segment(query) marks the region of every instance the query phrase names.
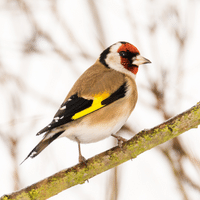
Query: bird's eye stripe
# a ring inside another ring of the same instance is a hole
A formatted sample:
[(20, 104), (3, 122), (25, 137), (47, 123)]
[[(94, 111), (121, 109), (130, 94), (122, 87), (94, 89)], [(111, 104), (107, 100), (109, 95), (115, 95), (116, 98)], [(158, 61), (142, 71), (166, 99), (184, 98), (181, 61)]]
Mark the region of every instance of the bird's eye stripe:
[(119, 53), (122, 58), (126, 58), (130, 59), (130, 62), (132, 58), (136, 57), (139, 53), (133, 53), (129, 51), (125, 52), (127, 51), (123, 51), (119, 52)]
[(128, 55), (127, 52), (123, 51), (119, 52), (120, 56), (125, 57), (129, 56)]

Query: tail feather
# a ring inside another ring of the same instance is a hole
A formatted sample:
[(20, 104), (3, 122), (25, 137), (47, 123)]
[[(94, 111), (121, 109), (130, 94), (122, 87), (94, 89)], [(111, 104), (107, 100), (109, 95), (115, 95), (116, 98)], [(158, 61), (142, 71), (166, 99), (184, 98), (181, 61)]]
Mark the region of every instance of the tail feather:
[(36, 134), (37, 136), (42, 134), (45, 133), (50, 132), (52, 130), (50, 128), (52, 127), (48, 127), (51, 125), (49, 125), (45, 127)]
[(39, 143), (28, 155), (22, 162), (20, 165), (28, 158), (31, 157), (29, 158), (34, 158), (36, 156), (43, 150), (52, 142), (57, 138), (64, 132), (62, 131), (61, 131), (57, 133), (51, 137), (46, 139), (47, 138), (43, 138)]

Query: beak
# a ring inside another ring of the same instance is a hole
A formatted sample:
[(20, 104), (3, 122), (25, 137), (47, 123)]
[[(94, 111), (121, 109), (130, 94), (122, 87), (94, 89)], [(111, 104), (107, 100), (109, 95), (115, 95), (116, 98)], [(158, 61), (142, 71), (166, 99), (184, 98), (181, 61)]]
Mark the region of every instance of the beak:
[(151, 63), (151, 61), (141, 56), (142, 55), (137, 55), (133, 61), (132, 64), (135, 65), (140, 66), (138, 65), (144, 64)]

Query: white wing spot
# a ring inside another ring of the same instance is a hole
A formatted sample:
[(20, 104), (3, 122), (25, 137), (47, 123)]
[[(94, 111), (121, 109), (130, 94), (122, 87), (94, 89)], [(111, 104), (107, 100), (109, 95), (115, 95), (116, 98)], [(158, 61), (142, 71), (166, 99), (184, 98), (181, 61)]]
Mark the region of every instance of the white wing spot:
[(62, 119), (64, 118), (64, 114), (62, 117), (59, 118)]
[(51, 126), (52, 125), (48, 125), (49, 129)]
[(71, 101), (73, 99), (70, 98), (66, 101)]
[(58, 117), (56, 117), (54, 118), (55, 122), (59, 122), (57, 121), (61, 118)]
[(59, 109), (62, 110), (66, 109), (66, 106), (64, 106)]

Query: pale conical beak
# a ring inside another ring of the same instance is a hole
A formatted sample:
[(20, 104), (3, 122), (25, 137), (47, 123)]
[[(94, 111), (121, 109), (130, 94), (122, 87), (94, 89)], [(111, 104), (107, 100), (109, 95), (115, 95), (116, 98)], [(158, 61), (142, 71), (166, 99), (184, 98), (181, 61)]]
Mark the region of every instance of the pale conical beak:
[(135, 65), (140, 66), (138, 65), (144, 64), (151, 63), (151, 61), (145, 58), (140, 55), (137, 55), (135, 59), (133, 60), (132, 64)]

